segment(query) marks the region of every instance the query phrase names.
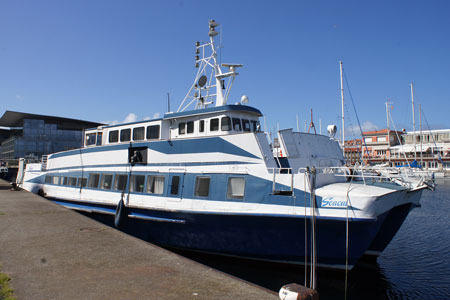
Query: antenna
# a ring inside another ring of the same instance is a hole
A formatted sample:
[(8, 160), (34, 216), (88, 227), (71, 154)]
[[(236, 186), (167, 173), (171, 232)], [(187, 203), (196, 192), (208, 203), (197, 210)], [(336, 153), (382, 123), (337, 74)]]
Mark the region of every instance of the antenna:
[[(213, 20), (209, 20), (209, 33), (208, 31), (209, 42), (202, 42), (197, 41), (195, 45), (195, 66), (198, 70), (193, 83), (179, 107), (177, 112), (185, 111), (191, 104), (195, 103), (195, 108), (200, 109), (205, 108), (215, 103), (215, 106), (221, 106), (226, 105), (234, 80), (237, 75), (236, 69), (243, 66), (240, 64), (220, 64), (221, 57), (218, 57), (218, 50), (222, 47), (221, 43), (218, 47), (215, 43), (215, 38), (219, 33), (216, 29), (220, 24)], [(221, 67), (229, 68), (227, 71), (222, 71)]]
[(168, 108), (168, 112), (171, 112), (170, 107), (170, 95), (171, 94), (167, 93)]

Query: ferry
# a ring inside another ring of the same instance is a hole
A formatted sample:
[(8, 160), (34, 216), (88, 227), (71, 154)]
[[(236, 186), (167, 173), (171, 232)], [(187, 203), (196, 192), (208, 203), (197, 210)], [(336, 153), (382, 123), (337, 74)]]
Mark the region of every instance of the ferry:
[(291, 129), (279, 130), (278, 136), (283, 156), (274, 155), (272, 144), (260, 125), (261, 111), (248, 105), (248, 96), (243, 96), (230, 105), (230, 90), (242, 64), (219, 64), (215, 39), (219, 33), (216, 29), (217, 23), (211, 19), (209, 26), (208, 41), (196, 43), (195, 64), (197, 71), (193, 84), (176, 112), (168, 112), (161, 118), (131, 123), (105, 126), (86, 130), (83, 148), (47, 155), (40, 164), (21, 164), (18, 178), (20, 187), (41, 195), (67, 208), (106, 218), (121, 230), (162, 246), (258, 260), (307, 265), (313, 263), (319, 266), (339, 269), (352, 268), (365, 253), (375, 246), (379, 254), (394, 236), (388, 225), (402, 217), (399, 227), (413, 205), (419, 201), (421, 189), (412, 189), (378, 176), (355, 181), (349, 175), (340, 146), (332, 136), (295, 132)]

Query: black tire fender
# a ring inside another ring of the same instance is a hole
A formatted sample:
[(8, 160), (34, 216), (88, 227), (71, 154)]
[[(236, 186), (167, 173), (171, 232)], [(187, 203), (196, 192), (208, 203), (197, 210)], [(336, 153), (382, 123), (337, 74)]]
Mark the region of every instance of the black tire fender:
[(114, 226), (118, 229), (123, 229), (126, 225), (128, 217), (127, 210), (127, 208), (124, 203), (123, 199), (121, 199), (118, 203), (116, 210), (114, 221)]

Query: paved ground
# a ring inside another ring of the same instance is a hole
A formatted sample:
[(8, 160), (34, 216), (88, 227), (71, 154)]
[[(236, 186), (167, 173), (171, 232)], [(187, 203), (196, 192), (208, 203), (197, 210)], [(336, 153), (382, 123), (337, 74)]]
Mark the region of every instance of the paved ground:
[(34, 299), (166, 299), (279, 299), (275, 293), (247, 283), (130, 236), (69, 210), (52, 203), (36, 195), (23, 191), (10, 191), (8, 182), (0, 181), (0, 260), (2, 271), (11, 277), (11, 285), (18, 300)]

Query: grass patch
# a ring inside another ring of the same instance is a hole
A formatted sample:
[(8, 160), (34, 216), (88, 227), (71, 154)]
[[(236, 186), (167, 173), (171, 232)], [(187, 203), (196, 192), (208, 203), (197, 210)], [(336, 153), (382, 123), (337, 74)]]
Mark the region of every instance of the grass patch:
[(16, 299), (13, 295), (13, 291), (9, 286), (10, 279), (8, 275), (5, 274), (0, 272), (0, 300), (16, 300)]

